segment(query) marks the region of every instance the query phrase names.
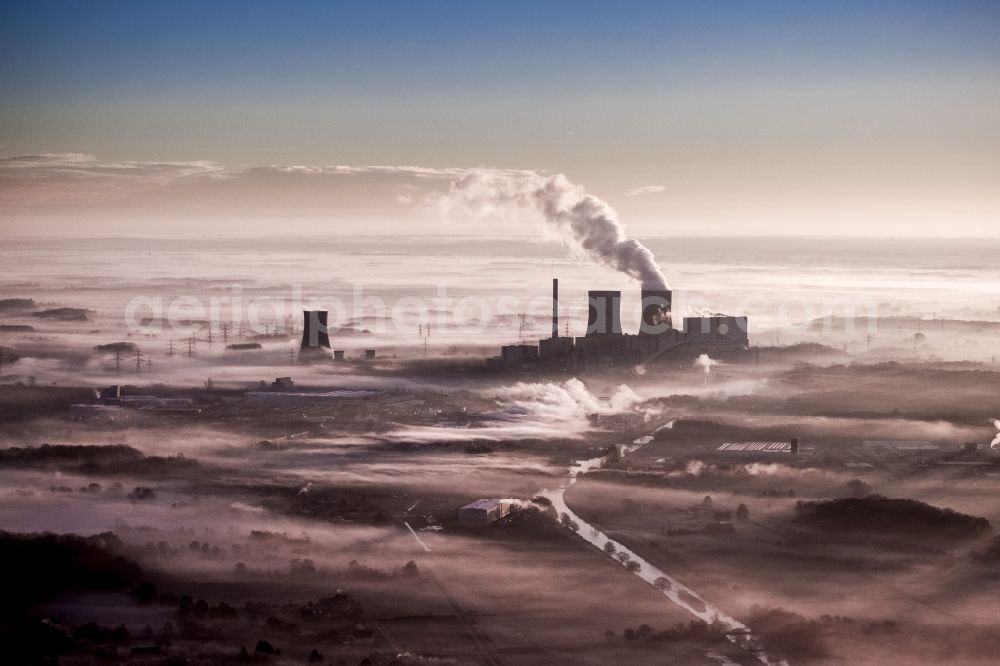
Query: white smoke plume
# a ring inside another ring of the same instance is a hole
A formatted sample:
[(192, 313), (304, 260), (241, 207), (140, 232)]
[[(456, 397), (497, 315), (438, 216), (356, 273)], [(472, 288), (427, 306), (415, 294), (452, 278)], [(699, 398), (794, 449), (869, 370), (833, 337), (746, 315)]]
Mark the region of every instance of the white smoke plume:
[(578, 378), (574, 377), (561, 384), (520, 382), (511, 386), (506, 386), (496, 389), (493, 393), (501, 404), (502, 412), (507, 418), (522, 419), (542, 419), (550, 423), (584, 423), (589, 414), (618, 414), (636, 410), (643, 401), (642, 397), (626, 385), (622, 383), (606, 401), (595, 396)]
[(563, 383), (522, 382), (489, 390), (485, 394), (497, 400), (497, 410), (487, 414), (485, 420), (473, 428), (466, 426), (412, 426), (381, 436), (392, 441), (415, 441), (438, 442), (475, 439), (493, 441), (510, 441), (520, 439), (561, 439), (581, 437), (593, 428), (588, 417), (593, 414), (606, 415), (628, 413), (641, 414), (647, 421), (659, 414), (659, 410), (643, 404), (644, 400), (626, 385), (620, 385), (608, 399), (598, 398), (578, 378), (572, 378)]
[(629, 411), (634, 408), (644, 400), (627, 385), (621, 383), (609, 400), (610, 411), (614, 413)]
[(445, 203), (449, 206), (461, 206), (484, 213), (511, 208), (536, 210), (568, 246), (581, 250), (599, 263), (631, 276), (648, 289), (667, 289), (668, 285), (651, 251), (638, 241), (627, 238), (615, 211), (605, 202), (589, 193), (560, 174), (548, 176), (528, 171), (509, 171), (475, 170), (452, 183)]
[(232, 502), (229, 506), (231, 510), (256, 514), (264, 514), (266, 511), (263, 507), (247, 504), (243, 502)]
[(667, 476), (674, 477), (681, 477), (685, 475), (700, 476), (710, 467), (700, 460), (690, 460), (683, 471), (678, 471), (670, 472)]
[(720, 362), (709, 357), (708, 354), (701, 353), (695, 361), (695, 365), (702, 367), (705, 374), (710, 374), (712, 365), (716, 365)]
[(590, 413), (611, 414), (625, 412), (633, 409), (644, 400), (626, 385), (620, 385), (612, 396), (605, 402), (593, 395), (580, 379), (572, 378), (562, 384), (548, 383), (520, 383), (496, 389), (494, 394), (503, 404), (505, 413), (514, 418), (543, 418), (552, 422), (562, 422), (583, 421)]
[(538, 507), (531, 502), (523, 499), (513, 498), (500, 498), (498, 502), (509, 504), (514, 510), (530, 510)]
[(688, 461), (684, 469), (669, 472), (668, 476), (672, 478), (680, 478), (686, 476), (693, 476), (698, 477), (709, 474), (730, 477), (755, 476), (781, 476), (796, 477), (811, 474), (816, 474), (817, 470), (813, 468), (794, 468), (778, 463), (764, 463), (756, 462), (733, 465), (729, 467), (710, 464), (697, 459)]
[(1000, 419), (994, 419), (993, 422), (994, 427), (998, 430), (998, 433), (992, 441), (990, 446), (992, 450), (993, 449), (1000, 447)]

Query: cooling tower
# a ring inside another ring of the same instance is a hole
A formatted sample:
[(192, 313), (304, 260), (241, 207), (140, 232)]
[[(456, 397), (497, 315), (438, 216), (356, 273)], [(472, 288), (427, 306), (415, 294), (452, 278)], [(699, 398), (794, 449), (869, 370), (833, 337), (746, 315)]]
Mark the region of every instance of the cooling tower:
[(300, 349), (300, 352), (316, 352), (330, 349), (330, 343), (328, 335), (327, 318), (327, 311), (303, 311), (303, 332)]
[(672, 328), (672, 291), (663, 289), (642, 289), (641, 294), (641, 313), (640, 334), (654, 335), (666, 332)]
[(602, 334), (621, 334), (620, 307), (621, 291), (588, 291), (589, 317), (587, 331), (587, 335)]

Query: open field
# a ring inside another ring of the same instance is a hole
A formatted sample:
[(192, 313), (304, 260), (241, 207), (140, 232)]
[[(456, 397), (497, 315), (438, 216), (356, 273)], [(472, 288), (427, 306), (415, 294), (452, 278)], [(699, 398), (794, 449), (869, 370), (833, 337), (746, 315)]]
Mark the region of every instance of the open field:
[[(674, 628), (698, 620), (651, 585), (568, 529), (538, 496), (562, 485), (572, 462), (606, 455), (609, 446), (624, 453), (579, 476), (564, 497), (574, 514), (753, 630), (768, 658), (796, 663), (879, 663), (904, 653), (909, 663), (990, 663), (1000, 640), (985, 608), (1000, 589), (992, 538), (1000, 513), (993, 499), (1000, 481), (1000, 467), (983, 447), (995, 432), (979, 414), (1000, 408), (990, 387), (997, 375), (990, 368), (856, 365), (732, 367), (702, 396), (683, 392), (685, 387), (639, 377), (634, 385), (648, 397), (626, 408), (648, 412), (627, 426), (615, 412), (590, 421), (551, 405), (560, 383), (525, 390), (484, 380), (462, 390), (411, 390), (408, 413), (347, 401), (320, 407), (259, 406), (234, 388), (142, 388), (164, 398), (185, 396), (198, 408), (180, 413), (131, 409), (74, 419), (68, 406), (93, 399), (85, 388), (0, 386), (3, 405), (0, 516), (11, 548), (36, 532), (106, 534), (105, 552), (135, 564), (127, 580), (25, 595), (25, 612), (7, 618), (7, 630), (22, 636), (24, 623), (54, 617), (67, 664), (146, 648), (196, 661), (232, 658), (264, 641), (282, 651), (271, 659), (300, 663), (314, 649), (330, 662), (443, 660), (448, 663), (682, 663), (756, 662), (756, 658), (720, 633)], [(489, 528), (466, 528), (455, 522), (457, 508), (477, 497), (511, 498), (512, 516)], [(798, 452), (718, 451), (725, 442), (786, 442), (797, 437)], [(898, 404), (882, 416), (864, 407), (880, 395), (898, 396)], [(749, 396), (726, 391), (748, 380), (763, 386)], [(869, 502), (865, 520), (849, 502)], [(142, 582), (152, 583), (156, 593), (136, 596)], [(44, 576), (29, 562), (19, 575)], [(961, 451), (963, 442), (980, 442), (978, 451)], [(13, 640), (9, 650), (39, 649)]]

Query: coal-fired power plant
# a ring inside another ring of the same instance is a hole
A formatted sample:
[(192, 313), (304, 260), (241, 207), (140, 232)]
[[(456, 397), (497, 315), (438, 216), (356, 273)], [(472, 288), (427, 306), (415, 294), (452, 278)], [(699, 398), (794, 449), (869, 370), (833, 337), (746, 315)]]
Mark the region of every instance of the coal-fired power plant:
[(305, 310), (303, 314), (303, 330), (300, 348), (300, 357), (315, 357), (321, 355), (328, 355), (331, 347), (328, 332), (328, 312), (321, 310)]
[(665, 288), (642, 288), (639, 334), (623, 333), (621, 322), (621, 291), (588, 291), (588, 321), (585, 335), (581, 337), (560, 337), (558, 331), (559, 313), (558, 280), (553, 279), (552, 337), (538, 341), (538, 345), (518, 344), (502, 346), (500, 357), (488, 359), (488, 366), (494, 369), (528, 368), (533, 367), (577, 371), (608, 369), (612, 367), (689, 362), (703, 354), (713, 358), (735, 358), (748, 353), (747, 317), (723, 315), (684, 317), (682, 330), (674, 328), (672, 291)]
[[(501, 347), (501, 355), (486, 360), (490, 369), (533, 369), (567, 371), (600, 371), (618, 367), (646, 366), (652, 364), (684, 364), (705, 355), (711, 358), (736, 358), (748, 352), (747, 317), (723, 315), (684, 317), (681, 330), (674, 327), (672, 291), (666, 287), (642, 287), (638, 333), (623, 332), (621, 313), (622, 291), (592, 290), (587, 292), (587, 327), (583, 336), (559, 335), (560, 312), (559, 280), (552, 279), (551, 335), (535, 344), (512, 344)], [(299, 359), (306, 363), (330, 358), (331, 352), (327, 310), (304, 310)], [(365, 350), (365, 360), (374, 360), (374, 350)], [(344, 361), (344, 352), (340, 350), (334, 354), (336, 360)]]

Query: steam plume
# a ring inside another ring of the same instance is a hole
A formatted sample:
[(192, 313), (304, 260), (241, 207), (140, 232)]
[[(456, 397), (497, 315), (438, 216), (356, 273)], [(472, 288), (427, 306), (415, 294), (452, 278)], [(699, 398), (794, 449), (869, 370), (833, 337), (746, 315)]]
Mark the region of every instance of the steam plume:
[(712, 366), (717, 364), (719, 362), (709, 357), (708, 354), (702, 353), (698, 357), (695, 361), (695, 365), (702, 367), (705, 374), (710, 374)]
[[(999, 432), (992, 441), (991, 444), (991, 449), (1000, 447), (1000, 432)], [(994, 427), (999, 431), (1000, 431), (1000, 419), (994, 419), (993, 422)]]
[(638, 241), (627, 238), (615, 211), (606, 203), (571, 182), (562, 174), (547, 176), (528, 171), (501, 171), (477, 170), (451, 183), (448, 200), (449, 205), (456, 203), (485, 212), (507, 208), (524, 208), (536, 210), (567, 244), (582, 250), (599, 263), (631, 276), (648, 289), (667, 289), (668, 285), (651, 251)]
[(611, 414), (627, 412), (636, 408), (644, 400), (627, 385), (620, 385), (606, 403), (601, 401), (578, 378), (571, 378), (562, 384), (548, 383), (520, 383), (498, 388), (494, 395), (504, 403), (506, 412), (510, 417), (519, 419), (532, 418), (542, 418), (547, 421), (565, 423), (584, 422), (587, 416), (592, 413)]

